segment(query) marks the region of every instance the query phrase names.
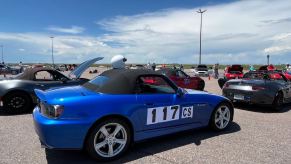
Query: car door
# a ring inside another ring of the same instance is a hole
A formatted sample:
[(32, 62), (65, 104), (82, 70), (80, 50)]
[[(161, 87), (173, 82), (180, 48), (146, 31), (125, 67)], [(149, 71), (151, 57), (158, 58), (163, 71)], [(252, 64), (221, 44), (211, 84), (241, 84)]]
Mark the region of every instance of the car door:
[[(177, 88), (166, 78), (162, 76), (151, 75), (149, 76), (141, 76), (137, 81), (136, 93), (137, 101), (140, 105), (139, 113), (140, 123), (143, 130), (157, 129), (161, 128), (172, 127), (184, 124), (193, 122), (193, 104), (188, 104), (188, 99), (181, 97), (178, 98), (176, 92)], [(183, 111), (184, 109), (184, 115), (182, 115)]]
[(187, 74), (180, 70), (177, 70), (176, 73), (177, 78), (179, 78), (180, 83), (179, 87), (181, 84), (181, 87), (186, 88), (193, 89), (194, 87), (194, 86), (191, 79)]

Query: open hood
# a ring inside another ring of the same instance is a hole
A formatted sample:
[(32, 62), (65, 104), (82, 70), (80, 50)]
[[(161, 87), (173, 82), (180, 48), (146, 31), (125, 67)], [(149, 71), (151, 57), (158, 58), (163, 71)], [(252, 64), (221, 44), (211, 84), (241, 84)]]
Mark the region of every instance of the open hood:
[(243, 71), (243, 67), (240, 65), (231, 65), (233, 66), (229, 67), (228, 72), (235, 71), (243, 72), (241, 71)]
[(88, 60), (82, 63), (72, 71), (69, 75), (70, 78), (80, 78), (80, 77), (83, 73), (86, 70), (93, 64), (98, 61), (103, 59), (103, 57), (96, 57), (98, 58), (94, 58), (90, 60)]

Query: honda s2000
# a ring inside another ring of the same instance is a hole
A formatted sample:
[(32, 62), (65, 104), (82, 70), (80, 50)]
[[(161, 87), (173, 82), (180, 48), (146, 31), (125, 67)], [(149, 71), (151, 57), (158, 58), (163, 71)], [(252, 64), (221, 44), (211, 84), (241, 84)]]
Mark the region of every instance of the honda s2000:
[(174, 83), (165, 76), (151, 70), (124, 70), (113, 69), (105, 72), (88, 82), (80, 86), (60, 88), (47, 91), (35, 90), (39, 103), (34, 110), (33, 115), (36, 131), (42, 144), (47, 148), (74, 149), (80, 149), (84, 148), (94, 158), (98, 160), (112, 160), (118, 158), (128, 149), (130, 144), (134, 142), (190, 129), (209, 126), (216, 130), (222, 130), (228, 127), (233, 118), (233, 107), (230, 101), (224, 97), (199, 91), (178, 88)]

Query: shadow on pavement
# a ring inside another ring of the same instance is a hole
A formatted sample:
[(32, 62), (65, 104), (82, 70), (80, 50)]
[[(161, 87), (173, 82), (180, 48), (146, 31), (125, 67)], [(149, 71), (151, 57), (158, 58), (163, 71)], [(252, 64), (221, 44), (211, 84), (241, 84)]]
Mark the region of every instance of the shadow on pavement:
[(4, 110), (6, 109), (0, 108), (0, 116), (10, 116), (19, 115), (23, 115), (32, 114), (31, 110), (30, 112), (18, 113), (14, 114), (8, 113)]
[[(126, 154), (122, 158), (112, 162), (113, 163), (123, 163), (132, 161), (158, 153), (177, 148), (185, 145), (192, 144), (199, 146), (203, 140), (207, 139), (221, 135), (233, 133), (237, 132), (241, 130), (240, 126), (234, 122), (230, 124), (229, 128), (224, 131), (220, 132), (213, 131), (206, 128), (188, 131), (170, 135), (153, 139), (139, 143), (134, 144)], [(55, 150), (45, 149), (48, 164), (75, 163), (79, 163), (86, 164), (97, 163), (93, 160), (83, 151), (75, 151)]]
[(241, 103), (238, 103), (234, 104), (235, 108), (238, 109), (254, 112), (267, 113), (283, 113), (287, 112), (291, 110), (291, 103), (287, 104), (286, 104), (282, 107), (280, 111), (277, 111), (268, 106), (261, 106), (253, 104), (245, 104)]

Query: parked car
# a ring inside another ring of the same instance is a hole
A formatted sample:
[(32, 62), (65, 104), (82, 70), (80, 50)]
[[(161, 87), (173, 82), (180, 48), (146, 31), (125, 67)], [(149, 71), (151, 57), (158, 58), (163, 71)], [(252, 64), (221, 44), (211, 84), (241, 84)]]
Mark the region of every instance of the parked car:
[(284, 103), (290, 102), (291, 98), (291, 83), (282, 73), (274, 72), (252, 71), (254, 72), (249, 72), (244, 75), (242, 79), (235, 79), (227, 81), (223, 87), (222, 91), (224, 96), (228, 98), (234, 102), (243, 102), (251, 104), (268, 105), (272, 106), (275, 110), (280, 110)]
[(20, 69), (10, 67), (4, 64), (0, 64), (0, 74), (10, 74), (15, 75), (20, 73)]
[(17, 113), (21, 113), (31, 111), (37, 102), (34, 92), (34, 89), (38, 89), (45, 90), (50, 88), (77, 85), (83, 84), (88, 81), (88, 79), (80, 78), (82, 73), (91, 65), (97, 61), (104, 58), (100, 57), (99, 58), (95, 58), (87, 61), (79, 65), (79, 67), (72, 71), (69, 77), (66, 76), (56, 70), (52, 68), (41, 67), (27, 68), (24, 72), (13, 78), (7, 79), (0, 81), (0, 98), (1, 96), (0, 105), (4, 108), (4, 112), (16, 114)]
[(33, 113), (33, 118), (36, 132), (42, 145), (50, 149), (85, 149), (94, 159), (104, 161), (113, 160), (121, 156), (129, 147), (133, 143), (151, 138), (196, 128), (209, 126), (213, 129), (218, 131), (226, 129), (232, 121), (234, 112), (232, 104), (229, 100), (223, 97), (205, 92), (179, 88), (169, 79), (165, 76), (152, 70), (130, 69), (113, 69), (104, 72), (99, 76), (80, 86), (59, 88), (46, 91), (35, 90), (39, 103)]
[(197, 76), (201, 76), (205, 77), (209, 76), (208, 69), (207, 65), (205, 65), (201, 64), (203, 65), (198, 65), (198, 66), (194, 68), (194, 74)]
[(180, 87), (190, 89), (200, 90), (204, 90), (205, 85), (205, 81), (201, 78), (197, 76), (191, 77), (188, 75), (183, 71), (179, 69), (167, 68), (163, 68), (157, 71), (158, 72), (162, 74), (165, 75), (171, 79), (174, 83)]
[(237, 65), (238, 64), (234, 65), (228, 66), (225, 68), (224, 75), (223, 77), (218, 79), (218, 83), (220, 87), (221, 89), (225, 83), (226, 82), (231, 79), (239, 79), (243, 77), (243, 67), (241, 65)]

